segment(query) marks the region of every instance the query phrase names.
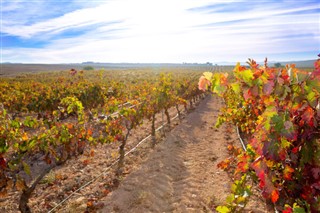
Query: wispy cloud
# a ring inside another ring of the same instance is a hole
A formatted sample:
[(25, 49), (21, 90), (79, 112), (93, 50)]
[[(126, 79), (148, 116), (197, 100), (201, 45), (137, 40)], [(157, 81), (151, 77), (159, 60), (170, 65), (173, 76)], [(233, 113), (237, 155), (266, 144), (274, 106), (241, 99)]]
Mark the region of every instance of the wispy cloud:
[(2, 42), (2, 61), (58, 63), (59, 62), (101, 61), (110, 62), (183, 62), (230, 61), (245, 60), (249, 57), (259, 60), (266, 56), (275, 56), (274, 60), (306, 59), (315, 58), (320, 48), (319, 5), (318, 1), (255, 1), (233, 0), (227, 1), (193, 0), (169, 0), (155, 1), (147, 0), (71, 1), (13, 1), (3, 0), (1, 12), (2, 16), (1, 32)]

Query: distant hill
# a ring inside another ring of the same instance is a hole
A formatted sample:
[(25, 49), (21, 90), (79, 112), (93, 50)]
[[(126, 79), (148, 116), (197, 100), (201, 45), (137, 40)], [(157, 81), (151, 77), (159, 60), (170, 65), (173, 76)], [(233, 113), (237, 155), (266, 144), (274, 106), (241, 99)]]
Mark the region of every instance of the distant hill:
[[(111, 63), (89, 62), (78, 63), (62, 64), (32, 64), (14, 63), (6, 62), (0, 64), (0, 75), (5, 76), (15, 75), (23, 73), (32, 73), (39, 72), (58, 71), (76, 69), (80, 70), (87, 66), (91, 66), (95, 69), (100, 70), (98, 69), (115, 70), (124, 69), (157, 68), (168, 68), (189, 67), (193, 68), (202, 67), (208, 67), (208, 70), (218, 70), (222, 71), (231, 70), (236, 64), (236, 62), (232, 62), (202, 63)], [(285, 61), (275, 62), (277, 61), (268, 62), (269, 66), (274, 66), (275, 63), (281, 63), (281, 65), (292, 64), (296, 64), (297, 67), (301, 68), (305, 68), (314, 67), (315, 60), (305, 60), (303, 61)], [(240, 63), (243, 65), (246, 65), (245, 61)], [(258, 64), (263, 65), (264, 62), (258, 62)]]
[(279, 62), (275, 62), (269, 63), (270, 66), (274, 66), (275, 63), (281, 63), (281, 65), (291, 64), (295, 64), (297, 68), (298, 67), (302, 67), (309, 68), (314, 67), (314, 62), (317, 60), (315, 59), (316, 60), (312, 60), (296, 61), (291, 61)]
[[(280, 63), (283, 66), (287, 64), (294, 64), (299, 68), (310, 68), (314, 67), (314, 63), (316, 60), (315, 58), (314, 60), (310, 60), (294, 61), (269, 61), (268, 64), (271, 67), (275, 65), (276, 63)], [(217, 62), (216, 64), (219, 66), (235, 66), (237, 62)], [(262, 65), (265, 63), (263, 62), (257, 62), (258, 64)], [(245, 62), (241, 62), (242, 65), (247, 65), (247, 63)]]

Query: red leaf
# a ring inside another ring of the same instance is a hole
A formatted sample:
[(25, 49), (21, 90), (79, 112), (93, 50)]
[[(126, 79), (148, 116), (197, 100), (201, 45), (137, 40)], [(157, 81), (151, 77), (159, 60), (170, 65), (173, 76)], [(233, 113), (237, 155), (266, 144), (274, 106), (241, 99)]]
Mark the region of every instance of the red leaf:
[(274, 84), (275, 85), (273, 80), (269, 80), (263, 87), (263, 91), (266, 95), (270, 95), (272, 92), (274, 88)]
[(261, 70), (259, 69), (255, 71), (254, 74), (253, 74), (255, 79), (259, 78), (262, 74), (263, 74), (264, 70)]
[(259, 174), (258, 175), (258, 176), (260, 180), (259, 186), (261, 189), (265, 187), (266, 182), (265, 181), (265, 174), (263, 170), (261, 170)]
[(287, 155), (286, 154), (286, 150), (285, 149), (281, 149), (279, 152), (279, 155), (280, 159), (284, 161), (285, 160)]
[(248, 89), (244, 91), (243, 94), (245, 100), (247, 100), (252, 97), (251, 91)]
[(227, 170), (229, 168), (230, 164), (230, 160), (229, 159), (225, 159), (227, 160), (221, 161), (221, 162), (217, 164), (217, 167), (223, 170)]
[(314, 113), (312, 108), (308, 106), (302, 115), (302, 120), (306, 121), (304, 122), (312, 126), (314, 126), (313, 121), (313, 119)]
[(284, 213), (292, 213), (293, 211), (291, 207), (287, 207), (281, 212)]
[(292, 150), (293, 153), (295, 154), (299, 151), (299, 147), (294, 147)]
[(250, 168), (249, 167), (250, 156), (246, 154), (242, 154), (244, 155), (239, 156), (239, 161), (237, 165), (237, 172), (248, 172), (246, 171)]
[(284, 79), (280, 77), (278, 77), (277, 80), (279, 85), (283, 85), (284, 83)]
[(287, 165), (286, 164), (284, 171), (283, 170), (284, 178), (284, 179), (288, 180), (292, 180), (292, 174), (294, 171), (294, 169)]
[(313, 177), (316, 179), (318, 179), (320, 175), (320, 168), (313, 168), (311, 169), (312, 171)]
[(274, 203), (276, 203), (279, 198), (279, 194), (278, 189), (277, 191), (276, 189), (272, 191), (271, 196), (271, 201)]
[(88, 129), (87, 134), (90, 136), (93, 134), (92, 129)]
[(285, 82), (290, 82), (290, 75), (289, 77), (286, 73), (286, 75), (282, 75), (282, 79), (283, 78)]
[(250, 91), (253, 97), (254, 95), (254, 97), (258, 96), (259, 92), (259, 90), (258, 86), (255, 86), (251, 88)]
[(5, 169), (7, 166), (6, 159), (2, 157), (0, 159), (0, 168)]

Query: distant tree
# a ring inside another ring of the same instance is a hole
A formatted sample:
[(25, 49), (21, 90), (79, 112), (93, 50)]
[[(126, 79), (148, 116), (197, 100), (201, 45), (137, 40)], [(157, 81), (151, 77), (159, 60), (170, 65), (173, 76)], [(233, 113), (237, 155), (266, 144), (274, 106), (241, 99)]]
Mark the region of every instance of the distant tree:
[(282, 67), (281, 63), (276, 63), (273, 65), (277, 68)]
[(87, 66), (83, 67), (83, 70), (93, 70), (95, 69), (91, 66)]

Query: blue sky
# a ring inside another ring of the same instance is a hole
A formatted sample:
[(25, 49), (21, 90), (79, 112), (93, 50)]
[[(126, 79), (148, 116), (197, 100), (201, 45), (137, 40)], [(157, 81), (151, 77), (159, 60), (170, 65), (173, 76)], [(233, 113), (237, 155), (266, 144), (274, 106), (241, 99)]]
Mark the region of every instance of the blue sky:
[(304, 60), (317, 58), (320, 50), (320, 4), (318, 0), (261, 0), (254, 1), (232, 0), (90, 0), (1, 0), (1, 62), (44, 63), (72, 63), (88, 61), (103, 62), (175, 63), (190, 62), (205, 63), (203, 62), (246, 61), (248, 57), (261, 61), (266, 57), (272, 61)]

